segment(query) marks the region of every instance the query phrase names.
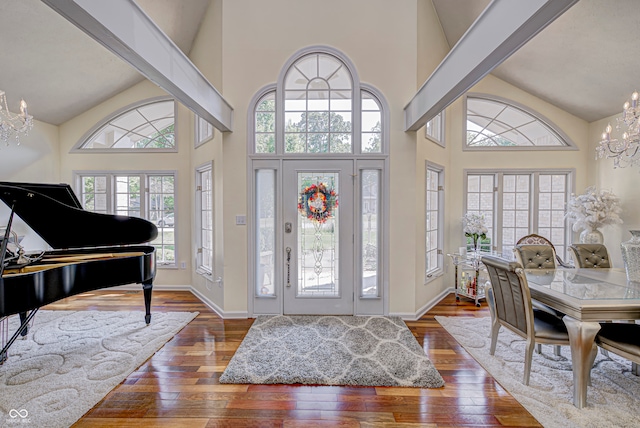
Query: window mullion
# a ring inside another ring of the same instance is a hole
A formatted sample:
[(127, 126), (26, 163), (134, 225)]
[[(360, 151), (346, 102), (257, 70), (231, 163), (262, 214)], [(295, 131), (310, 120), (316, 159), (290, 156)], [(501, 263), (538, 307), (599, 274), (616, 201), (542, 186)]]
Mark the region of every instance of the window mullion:
[(152, 218), (151, 217), (147, 207), (151, 206), (150, 205), (148, 198), (150, 198), (149, 185), (149, 178), (147, 174), (142, 174), (138, 176), (140, 181), (140, 193), (141, 191), (140, 200), (140, 205), (141, 203), (140, 210), (141, 216), (146, 219)]
[(503, 207), (503, 173), (496, 173), (494, 176), (494, 210), (493, 214), (494, 242), (492, 242), (492, 247), (494, 251), (500, 252), (502, 251), (503, 227), (503, 217), (502, 213)]
[(532, 174), (531, 192), (530, 201), (532, 217), (530, 221), (530, 233), (534, 233), (538, 234), (539, 226), (539, 181), (540, 173), (536, 172)]
[(114, 214), (115, 210), (115, 174), (106, 174), (107, 180), (107, 212), (110, 214)]

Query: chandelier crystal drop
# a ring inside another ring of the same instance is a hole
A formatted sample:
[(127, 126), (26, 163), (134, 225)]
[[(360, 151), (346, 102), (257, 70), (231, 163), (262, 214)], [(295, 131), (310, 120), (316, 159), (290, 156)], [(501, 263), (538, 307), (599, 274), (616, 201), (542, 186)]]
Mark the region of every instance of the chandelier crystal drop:
[(612, 128), (609, 123), (602, 134), (602, 139), (599, 143), (596, 149), (596, 159), (605, 158), (614, 158), (614, 168), (631, 166), (640, 164), (640, 114), (639, 93), (635, 90), (631, 96), (631, 100), (624, 103), (621, 117), (616, 118), (616, 130), (623, 133), (619, 139), (611, 137)]
[(13, 114), (8, 108), (5, 92), (0, 90), (0, 139), (2, 139), (8, 147), (10, 139), (14, 139), (19, 146), (20, 142), (19, 139), (21, 135), (26, 135), (33, 126), (33, 117), (27, 113), (27, 103), (22, 99), (20, 103), (20, 114)]

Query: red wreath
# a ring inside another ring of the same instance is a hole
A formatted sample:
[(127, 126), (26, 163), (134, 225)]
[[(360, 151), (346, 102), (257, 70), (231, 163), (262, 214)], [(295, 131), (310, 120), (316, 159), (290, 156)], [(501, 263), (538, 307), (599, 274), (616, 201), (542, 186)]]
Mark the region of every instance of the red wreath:
[(323, 183), (318, 183), (304, 188), (300, 195), (298, 205), (298, 209), (301, 214), (309, 219), (320, 223), (324, 223), (329, 219), (333, 217), (333, 211), (338, 205), (338, 196), (334, 189), (329, 188)]

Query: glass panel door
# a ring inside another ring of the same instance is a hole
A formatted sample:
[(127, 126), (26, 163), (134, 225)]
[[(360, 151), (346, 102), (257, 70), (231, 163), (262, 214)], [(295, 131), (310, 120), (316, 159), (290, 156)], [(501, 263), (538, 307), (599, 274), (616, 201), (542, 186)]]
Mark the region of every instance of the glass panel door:
[(284, 314), (353, 314), (354, 282), (353, 260), (354, 238), (353, 230), (354, 224), (352, 161), (338, 160), (304, 161), (284, 161), (283, 177), (284, 231)]

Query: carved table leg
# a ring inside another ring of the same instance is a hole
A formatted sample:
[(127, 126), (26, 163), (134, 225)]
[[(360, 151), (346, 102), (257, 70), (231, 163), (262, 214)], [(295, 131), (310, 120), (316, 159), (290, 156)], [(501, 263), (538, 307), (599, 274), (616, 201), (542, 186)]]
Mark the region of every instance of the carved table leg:
[(573, 397), (574, 405), (578, 408), (584, 408), (587, 404), (587, 388), (590, 378), (590, 372), (593, 361), (592, 352), (595, 345), (595, 337), (597, 333), (601, 328), (599, 322), (582, 322), (565, 315), (563, 319), (568, 331), (572, 356), (573, 384)]

